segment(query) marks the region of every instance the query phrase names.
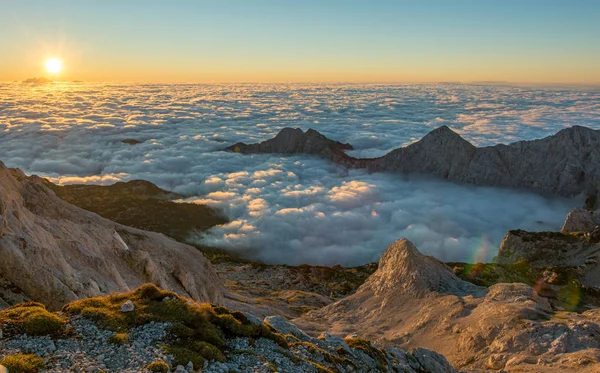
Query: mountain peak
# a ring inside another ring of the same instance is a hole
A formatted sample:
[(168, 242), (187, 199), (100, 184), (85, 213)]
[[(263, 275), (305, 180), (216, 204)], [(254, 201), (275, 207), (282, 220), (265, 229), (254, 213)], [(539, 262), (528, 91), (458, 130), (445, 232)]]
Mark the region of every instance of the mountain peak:
[(380, 260), (378, 269), (360, 289), (369, 288), (378, 295), (385, 296), (400, 292), (419, 297), (431, 292), (436, 292), (444, 294), (465, 294), (475, 292), (482, 289), (472, 284), (465, 282), (457, 277), (448, 266), (432, 257), (421, 254), (412, 242), (405, 238), (396, 241), (387, 247)]

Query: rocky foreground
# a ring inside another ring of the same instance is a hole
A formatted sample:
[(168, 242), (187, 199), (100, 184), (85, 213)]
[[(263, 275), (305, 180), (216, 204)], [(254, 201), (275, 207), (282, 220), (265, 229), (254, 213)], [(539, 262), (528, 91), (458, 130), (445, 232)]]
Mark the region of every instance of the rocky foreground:
[(257, 144), (236, 143), (224, 150), (246, 154), (257, 153), (308, 154), (318, 156), (350, 168), (363, 168), (376, 172), (396, 172), (408, 174), (422, 174), (462, 183), (477, 185), (528, 189), (538, 193), (568, 196), (594, 193), (600, 189), (600, 131), (578, 126), (565, 129), (552, 136), (532, 141), (521, 141), (507, 145), (501, 144), (487, 147), (477, 148), (445, 125), (432, 131), (420, 140), (408, 146), (396, 149), (379, 158), (367, 159), (359, 159), (345, 155), (345, 150), (352, 149), (351, 144), (343, 144), (329, 139), (313, 129), (304, 132), (300, 129), (284, 128), (276, 137)]
[(130, 292), (101, 297), (84, 299), (67, 304), (61, 312), (50, 313), (40, 303), (25, 303), (0, 311), (0, 371), (7, 368), (10, 373), (61, 372), (204, 372), (219, 373), (242, 372), (313, 372), (318, 373), (355, 372), (457, 373), (440, 354), (420, 348), (410, 353), (395, 347), (379, 347), (354, 335), (343, 339), (326, 334), (314, 339), (281, 317), (273, 316), (261, 320), (251, 315), (206, 303), (200, 303), (148, 284)]

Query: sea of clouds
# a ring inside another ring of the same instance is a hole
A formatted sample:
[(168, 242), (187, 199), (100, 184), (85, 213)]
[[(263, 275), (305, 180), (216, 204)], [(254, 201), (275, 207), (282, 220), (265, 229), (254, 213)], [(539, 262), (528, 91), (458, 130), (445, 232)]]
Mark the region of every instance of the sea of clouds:
[[(450, 126), (468, 140), (480, 146), (544, 137), (572, 124), (600, 128), (600, 90), (446, 84), (412, 85), (152, 85), (69, 83), (38, 85), (0, 83), (0, 160), (10, 167), (19, 167), (28, 173), (46, 176), (59, 183), (90, 183), (105, 184), (143, 178), (167, 189), (190, 196), (187, 200), (216, 206), (231, 222), (190, 239), (209, 245), (223, 247), (271, 263), (356, 265), (377, 260), (388, 244), (402, 237), (410, 238), (421, 251), (447, 261), (489, 261), (496, 254), (503, 235), (510, 229), (558, 230), (569, 210), (581, 204), (581, 200), (539, 196), (521, 191), (458, 185), (444, 181), (390, 174), (369, 174), (361, 170), (347, 170), (326, 161), (305, 156), (249, 155), (221, 152), (223, 148), (238, 141), (257, 142), (274, 136), (282, 127), (314, 128), (333, 139), (355, 145), (351, 155), (359, 157), (379, 156), (390, 150), (415, 141), (442, 124)], [(143, 142), (133, 146), (120, 142), (129, 137)]]

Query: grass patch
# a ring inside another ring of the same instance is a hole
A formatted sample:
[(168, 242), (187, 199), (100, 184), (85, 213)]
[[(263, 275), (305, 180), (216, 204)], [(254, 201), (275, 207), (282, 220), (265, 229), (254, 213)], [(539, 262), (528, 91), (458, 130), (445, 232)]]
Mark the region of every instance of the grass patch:
[[(146, 284), (130, 292), (90, 298), (75, 301), (63, 307), (63, 312), (74, 315), (81, 315), (98, 323), (102, 327), (122, 334), (133, 328), (153, 321), (171, 323), (165, 348), (175, 359), (175, 365), (185, 365), (191, 360), (196, 367), (204, 365), (204, 360), (225, 361), (223, 352), (226, 348), (226, 338), (244, 337), (252, 339), (263, 338), (271, 339), (284, 348), (289, 347), (285, 338), (264, 325), (256, 325), (250, 322), (243, 313), (207, 303), (195, 303), (172, 292), (160, 289), (152, 284)], [(135, 307), (134, 311), (126, 313), (121, 312), (121, 305), (130, 299)]]
[(388, 366), (386, 357), (385, 353), (378, 348), (374, 346), (368, 341), (362, 338), (345, 338), (344, 340), (350, 348), (360, 350), (372, 358), (373, 358), (376, 364), (377, 368), (382, 371), (387, 371)]
[(167, 373), (171, 370), (168, 364), (162, 361), (156, 361), (158, 362), (153, 362), (147, 365), (145, 368), (151, 372), (160, 373)]
[(113, 344), (122, 345), (129, 344), (130, 342), (129, 338), (127, 334), (128, 333), (116, 333), (109, 337), (108, 341)]
[(41, 358), (34, 354), (19, 354), (17, 355), (6, 356), (0, 363), (8, 369), (10, 373), (36, 373), (40, 370), (45, 368), (45, 363)]
[(64, 326), (66, 321), (57, 315), (47, 311), (44, 305), (34, 302), (27, 302), (10, 307), (4, 310), (0, 311), (0, 327), (5, 330), (13, 331), (16, 333), (25, 333), (36, 336), (43, 335), (58, 335), (64, 332)]

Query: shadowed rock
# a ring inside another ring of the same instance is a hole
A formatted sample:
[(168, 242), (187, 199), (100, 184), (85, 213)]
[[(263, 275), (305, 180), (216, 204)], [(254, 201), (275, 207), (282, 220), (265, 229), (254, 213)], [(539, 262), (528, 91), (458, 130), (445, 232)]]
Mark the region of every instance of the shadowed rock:
[(224, 149), (247, 154), (256, 153), (309, 154), (331, 160), (348, 168), (364, 168), (374, 172), (394, 172), (429, 175), (456, 182), (477, 185), (528, 189), (538, 193), (571, 196), (598, 190), (600, 186), (600, 132), (585, 127), (575, 126), (560, 131), (554, 135), (542, 139), (530, 141), (521, 141), (507, 145), (501, 144), (487, 147), (477, 148), (445, 125), (432, 131), (419, 141), (408, 146), (396, 149), (379, 158), (361, 159), (350, 157), (343, 152), (352, 147), (348, 144), (343, 144), (328, 139), (311, 128), (305, 133), (298, 129), (284, 128), (275, 138), (256, 144), (239, 143)]

